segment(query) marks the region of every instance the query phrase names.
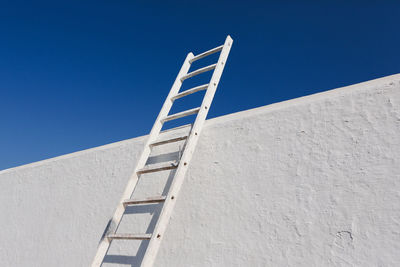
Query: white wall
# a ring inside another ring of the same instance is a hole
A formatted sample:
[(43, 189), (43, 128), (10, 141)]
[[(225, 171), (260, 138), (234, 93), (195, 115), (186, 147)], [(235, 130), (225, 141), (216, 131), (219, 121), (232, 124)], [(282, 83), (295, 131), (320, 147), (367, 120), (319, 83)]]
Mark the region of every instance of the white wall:
[[(156, 266), (384, 266), (400, 266), (400, 74), (314, 95), (225, 116), (207, 121), (156, 261)], [(1, 220), (0, 243), (0, 266), (89, 266), (95, 253), (97, 244), (110, 218), (141, 151), (145, 137), (140, 137), (0, 172), (0, 208)], [(104, 266), (138, 266), (146, 244), (135, 241), (114, 241)], [(150, 216), (160, 210), (157, 204), (130, 208), (121, 226), (121, 232), (150, 232), (155, 223)], [(137, 196), (144, 195), (152, 187), (152, 195), (162, 192), (167, 177), (152, 177), (143, 177)]]

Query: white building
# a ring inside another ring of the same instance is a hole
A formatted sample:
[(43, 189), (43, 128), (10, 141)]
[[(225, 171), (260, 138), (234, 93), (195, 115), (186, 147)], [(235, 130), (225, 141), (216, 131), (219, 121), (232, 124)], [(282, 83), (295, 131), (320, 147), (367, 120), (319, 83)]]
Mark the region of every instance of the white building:
[[(212, 119), (206, 122), (169, 225), (154, 266), (188, 266), (400, 266), (400, 74), (338, 89)], [(0, 266), (22, 267), (89, 266), (94, 256), (101, 237), (135, 166), (146, 136), (144, 136), (6, 170), (0, 171), (0, 211), (1, 215), (0, 248)], [(103, 266), (138, 266), (147, 242), (133, 241), (114, 241)], [(159, 205), (153, 204), (128, 208), (120, 231), (138, 233), (151, 232)], [(162, 193), (168, 175), (153, 175), (141, 180), (142, 195)], [(162, 150), (163, 157), (153, 157), (154, 161), (177, 156), (172, 152)]]

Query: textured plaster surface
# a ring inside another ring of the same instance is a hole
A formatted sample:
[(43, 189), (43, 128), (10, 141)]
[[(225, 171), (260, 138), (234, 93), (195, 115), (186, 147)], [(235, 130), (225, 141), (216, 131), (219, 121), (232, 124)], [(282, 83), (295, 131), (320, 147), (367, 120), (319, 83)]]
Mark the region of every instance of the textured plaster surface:
[[(156, 261), (155, 266), (386, 266), (400, 266), (400, 74), (384, 78), (209, 120), (205, 125)], [(0, 172), (0, 208), (1, 220), (0, 243), (0, 266), (89, 266), (95, 254), (97, 245), (116, 206), (143, 147), (144, 136)], [(147, 242), (130, 241), (114, 241), (103, 266), (138, 266)], [(159, 208), (156, 204), (129, 208), (120, 228), (121, 232), (151, 232)], [(165, 174), (143, 176), (136, 196), (161, 193), (169, 175)], [(150, 162), (176, 157), (164, 147), (154, 155)]]

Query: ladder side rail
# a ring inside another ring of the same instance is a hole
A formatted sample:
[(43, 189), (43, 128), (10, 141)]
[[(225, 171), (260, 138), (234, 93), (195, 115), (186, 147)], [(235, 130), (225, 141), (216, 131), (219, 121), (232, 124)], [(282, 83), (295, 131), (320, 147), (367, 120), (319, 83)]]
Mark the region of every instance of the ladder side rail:
[[(152, 128), (146, 143), (133, 173), (130, 178), (119, 203), (112, 218), (109, 228), (109, 233), (115, 233), (118, 228), (120, 222), (125, 211), (124, 200), (129, 199), (133, 193), (138, 182), (139, 176), (136, 172), (144, 167), (151, 151), (150, 144), (156, 140), (162, 128), (163, 124), (161, 120), (168, 115), (173, 103), (170, 99), (179, 92), (182, 84), (181, 78), (188, 73), (190, 66), (190, 61), (194, 56), (192, 52), (189, 52), (176, 78), (156, 120)], [(98, 246), (97, 251), (91, 266), (94, 267), (100, 267), (108, 250), (111, 243), (105, 235)]]
[(223, 47), (207, 90), (203, 99), (199, 113), (198, 113), (189, 136), (179, 165), (176, 171), (175, 176), (171, 185), (164, 204), (148, 246), (141, 264), (141, 267), (149, 267), (153, 266), (157, 253), (172, 213), (178, 194), (183, 183), (186, 172), (191, 158), (193, 154), (210, 106), (215, 93), (232, 45), (233, 39), (228, 35)]

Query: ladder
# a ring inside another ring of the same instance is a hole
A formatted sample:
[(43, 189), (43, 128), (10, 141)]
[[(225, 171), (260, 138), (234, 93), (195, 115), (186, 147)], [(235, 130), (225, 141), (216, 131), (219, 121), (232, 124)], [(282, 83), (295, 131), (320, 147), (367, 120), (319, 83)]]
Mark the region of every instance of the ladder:
[[(191, 51), (187, 56), (152, 128), (142, 153), (139, 159), (135, 170), (128, 182), (126, 188), (111, 220), (107, 232), (99, 243), (96, 254), (91, 266), (96, 267), (101, 266), (113, 239), (138, 240), (150, 240), (143, 258), (141, 265), (143, 267), (149, 267), (153, 266), (154, 261), (174, 207), (177, 197), (184, 180), (185, 174), (187, 170), (216, 90), (226, 62), (233, 42), (232, 38), (228, 35), (224, 44), (196, 56)], [(118, 227), (125, 212), (125, 208), (130, 205), (147, 204), (149, 203), (163, 203), (162, 209), (155, 226), (153, 234), (125, 234), (117, 233)], [(141, 175), (147, 173), (176, 169), (173, 179), (168, 192), (165, 196), (150, 197), (142, 199), (131, 198), (134, 194), (135, 188)], [(175, 163), (167, 162), (163, 164), (151, 164), (157, 166), (145, 166), (153, 147), (182, 140), (186, 140), (181, 156), (179, 161)], [(188, 135), (184, 136), (171, 138), (167, 140), (158, 140), (160, 132), (165, 122), (188, 116), (193, 114), (197, 114), (196, 118)], [(202, 103), (200, 107), (169, 115), (170, 110), (175, 100), (202, 90), (206, 90)], [(179, 93), (183, 81), (197, 75), (214, 69), (211, 79), (208, 84), (200, 85)], [(196, 70), (189, 73), (188, 72), (192, 63), (198, 60), (220, 51), (220, 53), (217, 63)]]

